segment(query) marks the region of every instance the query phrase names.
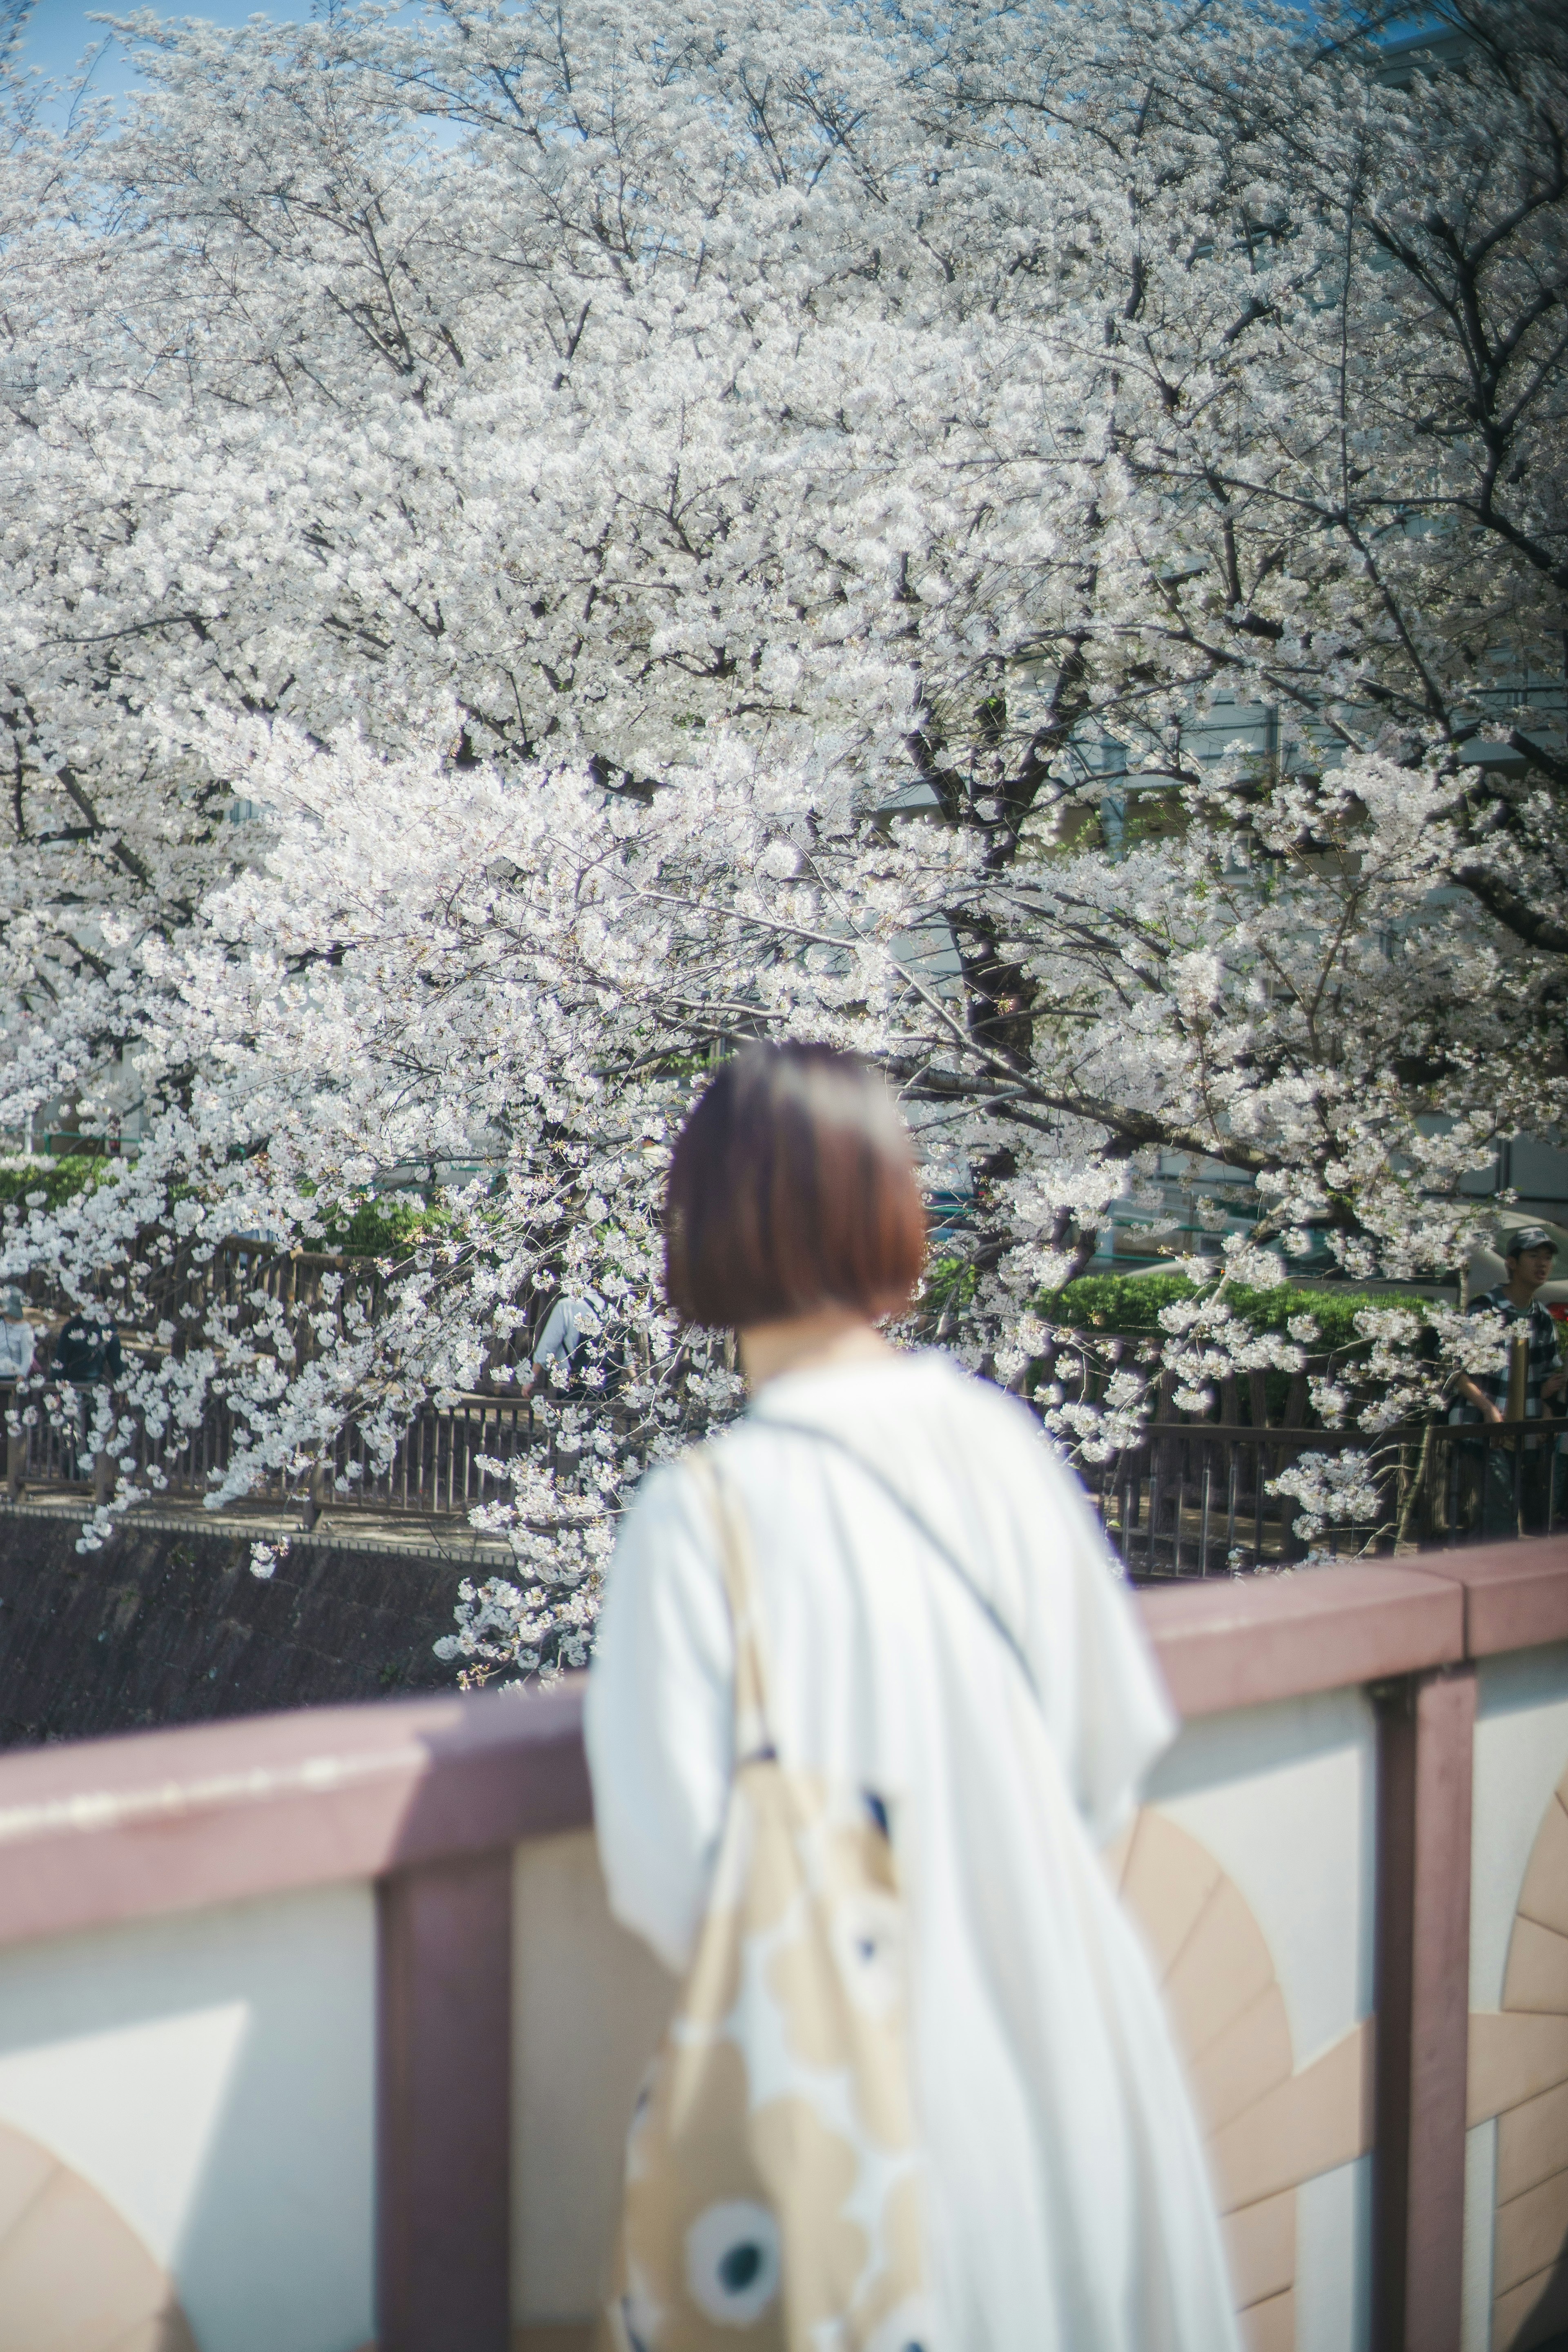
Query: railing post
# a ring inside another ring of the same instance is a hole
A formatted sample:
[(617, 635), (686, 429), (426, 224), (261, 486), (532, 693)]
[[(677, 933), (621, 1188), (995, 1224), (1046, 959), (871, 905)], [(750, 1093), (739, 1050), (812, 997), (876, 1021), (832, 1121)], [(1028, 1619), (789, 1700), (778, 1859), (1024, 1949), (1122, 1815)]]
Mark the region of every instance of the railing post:
[(1470, 1835), (1476, 1685), (1474, 1666), (1457, 1666), (1398, 1681), (1374, 1693), (1378, 1709), (1375, 2143), (1373, 2158), (1373, 2345), (1376, 2352), (1458, 2352), (1461, 2323), (1469, 1958)]
[(335, 1491), (335, 1480), (331, 1465), (319, 1462), (310, 1472), (302, 1506), (302, 1527), (308, 1533), (314, 1528), (322, 1509), (331, 1506)]
[[(25, 1482), (27, 1450), (26, 1427), (20, 1426), (14, 1430), (7, 1430), (6, 1449), (6, 1484), (8, 1498), (13, 1504), (19, 1498)], [(11, 1386), (0, 1397), (0, 1404), (8, 1412), (21, 1412), (24, 1392)]]
[(510, 1849), (429, 1864), (392, 1874), (378, 1885), (377, 2352), (508, 2352), (510, 2337), (511, 1962), (512, 1856)]
[(1268, 1423), (1266, 1375), (1262, 1370), (1253, 1370), (1248, 1373), (1248, 1396), (1251, 1423), (1256, 1429), (1262, 1431)]

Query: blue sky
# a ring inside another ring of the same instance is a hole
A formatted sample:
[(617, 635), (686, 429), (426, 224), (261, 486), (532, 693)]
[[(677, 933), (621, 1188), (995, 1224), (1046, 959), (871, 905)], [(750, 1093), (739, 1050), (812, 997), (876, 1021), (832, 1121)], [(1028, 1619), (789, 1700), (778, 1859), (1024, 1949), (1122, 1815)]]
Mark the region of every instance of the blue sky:
[[(89, 23), (89, 0), (36, 0), (23, 44), (23, 60), (56, 79), (68, 79), (86, 50), (103, 37), (103, 28)], [(255, 14), (282, 22), (307, 18), (311, 13), (310, 0), (184, 0), (184, 5), (159, 5), (153, 0), (158, 14), (171, 17), (196, 17), (220, 25), (240, 25)], [(123, 90), (135, 81), (121, 55), (111, 50), (94, 69), (93, 87), (107, 92)], [(102, 0), (110, 13), (131, 13), (139, 0)], [(1426, 11), (1417, 5), (1407, 20), (1410, 31), (1427, 19)]]
[[(38, 68), (52, 78), (68, 79), (87, 49), (103, 38), (103, 28), (89, 22), (89, 6), (81, 0), (37, 0), (26, 26), (22, 51), (23, 63)], [(220, 25), (238, 25), (257, 14), (284, 22), (310, 16), (310, 0), (184, 0), (184, 5), (158, 7), (157, 13), (172, 17), (199, 17)], [(95, 69), (92, 87), (107, 91), (123, 90), (133, 82), (121, 54), (110, 52)], [(102, 0), (110, 14), (131, 14), (138, 0)]]

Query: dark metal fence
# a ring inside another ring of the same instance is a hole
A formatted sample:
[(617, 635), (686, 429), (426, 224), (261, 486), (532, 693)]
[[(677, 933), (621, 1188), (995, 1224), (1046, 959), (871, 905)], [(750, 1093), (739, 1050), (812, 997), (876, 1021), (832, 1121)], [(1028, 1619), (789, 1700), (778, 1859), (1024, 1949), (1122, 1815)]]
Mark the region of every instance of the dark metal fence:
[[(473, 1396), (447, 1407), (425, 1406), (409, 1422), (388, 1465), (378, 1468), (362, 1433), (351, 1423), (313, 1463), (265, 1465), (253, 1482), (247, 1500), (302, 1508), (308, 1525), (326, 1505), (450, 1517), (505, 1496), (509, 1481), (506, 1466), (542, 1447), (552, 1467), (571, 1476), (577, 1460), (523, 1400)], [(205, 1497), (248, 1440), (246, 1426), (224, 1402), (214, 1401), (184, 1440), (151, 1439), (140, 1412), (116, 1411), (116, 1439), (108, 1455), (95, 1453), (89, 1427), (68, 1402), (51, 1417), (36, 1397), (37, 1418), (7, 1442), (7, 1485), (13, 1498), (26, 1489), (92, 1491), (105, 1499), (113, 1487), (117, 1465), (153, 1496), (184, 1500)], [(481, 1469), (481, 1461), (504, 1466)]]
[[(1361, 1431), (1171, 1419), (1148, 1425), (1138, 1443), (1101, 1463), (1077, 1465), (1110, 1541), (1136, 1581), (1250, 1572), (1289, 1565), (1308, 1553), (1299, 1501), (1278, 1489), (1279, 1476), (1307, 1455), (1334, 1456), (1352, 1449), (1370, 1456), (1371, 1507), (1363, 1519), (1324, 1528), (1315, 1548), (1333, 1553), (1387, 1556), (1405, 1549), (1553, 1531), (1568, 1522), (1568, 1423), (1495, 1427), (1426, 1423), (1370, 1439)], [(251, 1502), (300, 1510), (308, 1526), (322, 1509), (458, 1517), (480, 1504), (506, 1499), (513, 1466), (527, 1458), (547, 1464), (570, 1486), (580, 1457), (524, 1399), (470, 1395), (449, 1406), (425, 1405), (411, 1419), (388, 1465), (378, 1468), (360, 1431), (351, 1424), (318, 1460), (264, 1467), (250, 1490)], [(108, 1498), (119, 1464), (155, 1497), (204, 1498), (247, 1441), (247, 1429), (226, 1403), (215, 1401), (184, 1439), (152, 1441), (139, 1415), (120, 1412), (111, 1454), (95, 1454), (89, 1432), (68, 1400), (9, 1439), (6, 1479), (13, 1499), (26, 1489)]]
[[(384, 1312), (387, 1283), (383, 1260), (365, 1254), (287, 1249), (256, 1237), (232, 1236), (215, 1245), (170, 1244), (167, 1264), (144, 1272), (134, 1322), (122, 1319), (122, 1338), (129, 1348), (180, 1356), (215, 1315), (233, 1338), (265, 1326), (268, 1349), (281, 1336), (292, 1349), (296, 1365), (319, 1358), (331, 1331), (342, 1331), (353, 1317), (374, 1324)], [(63, 1320), (72, 1307), (47, 1270), (37, 1268), (15, 1281), (34, 1310), (41, 1355), (47, 1329)], [(526, 1320), (491, 1351), (489, 1366), (520, 1368), (530, 1353), (531, 1326)], [(268, 1322), (263, 1299), (281, 1310), (276, 1322)]]
[(1308, 1553), (1298, 1499), (1276, 1490), (1279, 1475), (1310, 1455), (1333, 1456), (1353, 1449), (1368, 1455), (1375, 1502), (1363, 1519), (1325, 1526), (1314, 1548), (1331, 1554), (1388, 1556), (1398, 1551), (1557, 1531), (1568, 1519), (1568, 1437), (1561, 1422), (1489, 1427), (1429, 1423), (1369, 1438), (1363, 1432), (1194, 1423), (1152, 1424), (1139, 1444), (1102, 1464), (1078, 1465), (1111, 1543), (1136, 1581), (1251, 1571), (1289, 1565)]
[(1142, 1443), (1102, 1464), (1078, 1464), (1112, 1546), (1136, 1580), (1232, 1572), (1289, 1563), (1307, 1549), (1294, 1536), (1295, 1502), (1270, 1491), (1273, 1480), (1305, 1452), (1342, 1450), (1347, 1439), (1324, 1431), (1196, 1423), (1152, 1426)]
[[(378, 1260), (363, 1255), (279, 1249), (259, 1239), (234, 1236), (204, 1248), (186, 1241), (170, 1248), (167, 1264), (146, 1274), (137, 1327), (149, 1336), (162, 1321), (173, 1328), (173, 1352), (181, 1353), (190, 1331), (198, 1330), (215, 1310), (220, 1311), (232, 1332), (251, 1328), (261, 1319), (258, 1295), (282, 1308), (282, 1326), (301, 1362), (321, 1351), (315, 1320), (324, 1315), (340, 1323), (352, 1305), (374, 1321), (381, 1311), (384, 1284)], [(37, 1268), (14, 1281), (42, 1318), (61, 1321), (71, 1308), (47, 1271)]]

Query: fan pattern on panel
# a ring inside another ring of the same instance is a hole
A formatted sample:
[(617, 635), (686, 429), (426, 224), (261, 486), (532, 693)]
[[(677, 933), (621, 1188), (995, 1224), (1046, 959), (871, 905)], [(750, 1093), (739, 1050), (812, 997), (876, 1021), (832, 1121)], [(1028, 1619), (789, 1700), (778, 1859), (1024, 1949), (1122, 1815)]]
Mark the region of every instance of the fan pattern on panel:
[(1146, 1809), (1108, 1854), (1108, 1865), (1151, 1950), (1209, 2142), (1210, 2162), (1223, 2215), (1232, 2272), (1249, 2352), (1295, 2352), (1296, 2189), (1301, 2182), (1352, 2159), (1371, 2146), (1370, 2030), (1358, 2026), (1298, 2074), (1289, 2021), (1268, 1942), (1240, 1892), (1202, 1844), (1158, 1812)]
[(1534, 1843), (1511, 1931), (1500, 2012), (1475, 2012), (1470, 2024), (1469, 2122), (1498, 2116), (1493, 2263), (1492, 2344), (1496, 2352), (1528, 2352), (1568, 2329), (1568, 1780), (1565, 1775), (1546, 1810)]
[(132, 2228), (101, 2194), (35, 2140), (0, 2124), (0, 2352), (198, 2352), (195, 2337), (179, 2307), (171, 2283)]
[[(1249, 2352), (1295, 2352), (1296, 2188), (1349, 2160), (1370, 2146), (1369, 2028), (1357, 2027), (1298, 2073), (1285, 2006), (1267, 1940), (1240, 1892), (1202, 1844), (1158, 1812), (1144, 1810), (1106, 1858), (1152, 1953), (1208, 2136), (1210, 2154)], [(34, 2140), (0, 2124), (0, 2352), (199, 2352), (169, 2279), (109, 2200)], [(1549, 1860), (1563, 1895), (1556, 1925), (1522, 1918), (1515, 1929), (1519, 1975), (1510, 1956), (1510, 1996), (1544, 1984), (1535, 1930), (1562, 1948), (1555, 2015), (1500, 2021), (1517, 2029), (1549, 2027), (1562, 2053), (1557, 2105), (1531, 2101), (1568, 2137), (1568, 1813), (1555, 1808)], [(1535, 2335), (1497, 2338), (1521, 2352)], [(1568, 2168), (1568, 2144), (1556, 2165)]]

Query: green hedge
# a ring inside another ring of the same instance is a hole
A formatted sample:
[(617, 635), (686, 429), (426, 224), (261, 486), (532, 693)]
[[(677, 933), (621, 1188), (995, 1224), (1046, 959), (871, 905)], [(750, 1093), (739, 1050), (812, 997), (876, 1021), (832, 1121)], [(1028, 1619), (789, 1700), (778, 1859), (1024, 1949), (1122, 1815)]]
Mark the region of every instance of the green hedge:
[[(1213, 1286), (1199, 1286), (1179, 1274), (1138, 1276), (1087, 1276), (1038, 1300), (1039, 1310), (1049, 1321), (1066, 1328), (1129, 1336), (1161, 1334), (1160, 1311), (1168, 1306), (1209, 1295)], [(1310, 1290), (1287, 1283), (1267, 1290), (1232, 1285), (1226, 1294), (1234, 1314), (1255, 1330), (1284, 1333), (1292, 1317), (1310, 1315), (1317, 1325), (1319, 1339), (1309, 1344), (1309, 1354), (1317, 1358), (1365, 1343), (1355, 1327), (1355, 1316), (1370, 1305), (1425, 1312), (1430, 1303), (1416, 1294), (1371, 1294), (1348, 1288), (1346, 1292)]]
[(415, 1198), (394, 1195), (382, 1199), (367, 1196), (360, 1199), (346, 1217), (340, 1212), (328, 1222), (322, 1238), (310, 1240), (305, 1246), (356, 1255), (405, 1258), (420, 1240), (433, 1238), (451, 1223), (445, 1213)]
[(22, 1207), (29, 1194), (43, 1192), (47, 1210), (54, 1211), (79, 1192), (102, 1180), (115, 1164), (112, 1159), (100, 1154), (67, 1154), (45, 1159), (0, 1159), (0, 1207)]
[[(307, 1243), (308, 1247), (354, 1255), (403, 1257), (423, 1238), (436, 1236), (450, 1223), (445, 1213), (416, 1198), (393, 1195), (382, 1200), (367, 1195), (358, 1200), (350, 1213), (336, 1213), (327, 1223), (324, 1234)], [(71, 1154), (44, 1159), (0, 1159), (0, 1207), (23, 1207), (29, 1194), (44, 1193), (46, 1209), (53, 1211), (90, 1185), (105, 1181), (117, 1163), (106, 1155)], [(185, 1188), (174, 1188), (174, 1199)]]

